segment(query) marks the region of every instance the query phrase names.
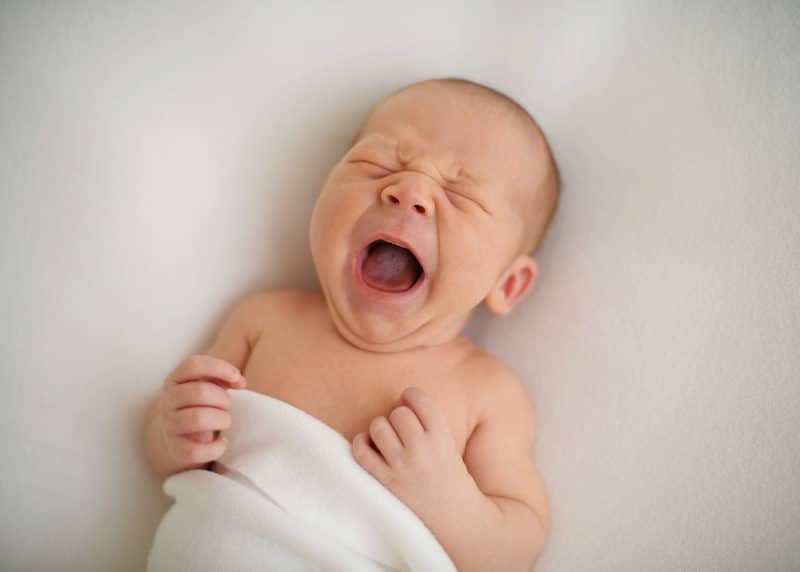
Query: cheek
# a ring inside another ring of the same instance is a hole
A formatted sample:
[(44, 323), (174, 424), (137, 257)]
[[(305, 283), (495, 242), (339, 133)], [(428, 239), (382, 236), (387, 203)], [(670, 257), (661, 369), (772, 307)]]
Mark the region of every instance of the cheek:
[(332, 186), (326, 185), (318, 199), (311, 217), (309, 235), (313, 256), (318, 257), (322, 252), (330, 253), (338, 249), (347, 247), (347, 240), (356, 222), (367, 206), (368, 195), (361, 189), (352, 188), (352, 185)]
[(452, 261), (454, 265), (461, 267), (481, 269), (485, 266), (486, 261), (496, 258), (499, 237), (491, 226), (478, 219), (458, 213), (451, 212), (440, 220), (439, 239), (444, 259)]
[(452, 224), (440, 237), (441, 254), (440, 265), (442, 272), (440, 276), (444, 291), (459, 292), (474, 304), (479, 303), (492, 287), (497, 278), (499, 265), (497, 248), (491, 234), (487, 229), (465, 224)]
[(318, 232), (330, 231), (339, 226), (348, 219), (348, 213), (353, 210), (354, 202), (354, 194), (352, 190), (340, 187), (330, 188), (326, 187), (320, 195), (315, 206), (312, 218), (312, 224)]

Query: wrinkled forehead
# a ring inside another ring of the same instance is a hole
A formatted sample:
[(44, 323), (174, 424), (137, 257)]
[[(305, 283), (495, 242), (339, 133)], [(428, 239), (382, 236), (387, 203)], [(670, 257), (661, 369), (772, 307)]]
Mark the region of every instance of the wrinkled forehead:
[(413, 87), (390, 97), (379, 105), (368, 117), (361, 129), (360, 138), (378, 134), (381, 139), (396, 141), (401, 153), (411, 156), (423, 156), (450, 172), (460, 171), (468, 177), (481, 181), (504, 182), (516, 187), (529, 185), (532, 158), (539, 153), (532, 126), (528, 125), (508, 107), (491, 100), (488, 96), (433, 84)]

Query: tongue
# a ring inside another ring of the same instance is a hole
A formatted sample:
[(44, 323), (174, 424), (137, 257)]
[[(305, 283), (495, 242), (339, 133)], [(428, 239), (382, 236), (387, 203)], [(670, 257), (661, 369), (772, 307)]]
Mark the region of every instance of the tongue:
[(407, 249), (382, 241), (370, 247), (362, 268), (362, 274), (365, 282), (370, 286), (377, 289), (392, 292), (400, 292), (410, 289), (418, 278), (422, 270), (417, 260)]

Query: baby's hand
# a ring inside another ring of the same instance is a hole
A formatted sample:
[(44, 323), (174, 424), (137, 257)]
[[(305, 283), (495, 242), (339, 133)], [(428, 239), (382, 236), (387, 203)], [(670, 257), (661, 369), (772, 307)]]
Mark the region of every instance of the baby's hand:
[(424, 520), (424, 513), (440, 505), (452, 494), (457, 494), (458, 486), (469, 474), (457, 449), (446, 419), (435, 402), (419, 388), (407, 388), (401, 396), (405, 404), (396, 408), (387, 417), (377, 417), (371, 422), (368, 433), (360, 433), (354, 437), (352, 444), (353, 455), (357, 462)]
[(177, 463), (204, 464), (220, 458), (226, 449), (226, 440), (217, 433), (231, 426), (231, 417), (229, 411), (230, 400), (226, 389), (242, 389), (247, 384), (238, 369), (226, 361), (206, 355), (195, 355), (187, 358), (165, 379), (160, 399), (161, 431), (166, 451)]

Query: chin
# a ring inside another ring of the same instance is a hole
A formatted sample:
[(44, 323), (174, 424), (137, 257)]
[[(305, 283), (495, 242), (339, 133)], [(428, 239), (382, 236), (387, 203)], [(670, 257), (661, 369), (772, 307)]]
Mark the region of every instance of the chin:
[(424, 315), (420, 313), (405, 317), (405, 319), (388, 320), (374, 314), (345, 313), (345, 315), (338, 313), (334, 307), (329, 304), (329, 309), (335, 326), (340, 335), (352, 345), (366, 351), (381, 353), (392, 353), (430, 347), (451, 342), (459, 336), (469, 317), (469, 312), (461, 318), (452, 320), (435, 319), (434, 316)]
[(410, 349), (424, 345), (425, 332), (423, 327), (415, 327), (406, 320), (387, 320), (373, 314), (359, 317), (351, 315), (348, 319), (334, 312), (334, 322), (337, 329), (344, 338), (353, 345), (362, 349), (375, 352), (392, 352)]

